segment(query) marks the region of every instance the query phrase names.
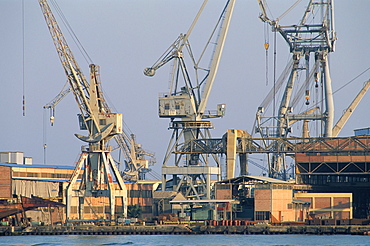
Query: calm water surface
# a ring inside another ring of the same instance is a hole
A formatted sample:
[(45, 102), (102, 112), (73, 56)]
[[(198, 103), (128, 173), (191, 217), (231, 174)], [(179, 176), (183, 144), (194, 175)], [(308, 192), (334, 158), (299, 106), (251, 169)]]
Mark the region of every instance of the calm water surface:
[(183, 246), (187, 245), (196, 246), (235, 246), (240, 245), (263, 246), (267, 245), (280, 246), (313, 245), (328, 245), (326, 246), (348, 245), (361, 246), (370, 245), (370, 236), (348, 235), (97, 235), (61, 235), (59, 236), (10, 236), (0, 237), (0, 245), (25, 245), (40, 246), (83, 245), (122, 245), (159, 246), (170, 245)]

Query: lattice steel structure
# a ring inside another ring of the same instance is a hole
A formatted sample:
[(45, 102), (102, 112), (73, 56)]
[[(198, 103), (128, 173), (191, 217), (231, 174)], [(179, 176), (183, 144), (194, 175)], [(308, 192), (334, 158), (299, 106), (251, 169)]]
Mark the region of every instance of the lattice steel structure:
[[(185, 154), (180, 153), (179, 149), (195, 140), (211, 139), (210, 129), (214, 129), (210, 119), (224, 116), (225, 110), (225, 104), (217, 105), (217, 110), (205, 110), (208, 101), (218, 68), (234, 6), (236, 0), (228, 0), (223, 8), (214, 28), (198, 58), (193, 54), (193, 49), (190, 44), (189, 38), (196, 24), (208, 1), (205, 0), (191, 26), (186, 34), (181, 34), (175, 41), (157, 61), (154, 65), (144, 70), (144, 75), (153, 76), (156, 70), (173, 60), (173, 66), (169, 93), (163, 93), (159, 99), (159, 117), (171, 119), (169, 130), (173, 130), (162, 166), (162, 186), (165, 191), (168, 178), (172, 176), (172, 189), (183, 193), (187, 198), (206, 199), (211, 199), (211, 175), (220, 180), (221, 170), (219, 158), (215, 155), (210, 155), (194, 151), (198, 146), (190, 146), (189, 152)], [(204, 64), (205, 57), (210, 59), (211, 63)], [(187, 61), (192, 63), (190, 67), (186, 65)]]
[[(272, 112), (271, 116), (265, 116), (264, 112), (270, 101), (264, 101), (258, 109), (255, 131), (259, 133), (264, 140), (263, 144), (269, 144), (271, 138), (277, 137), (282, 138), (289, 136), (294, 123), (301, 122), (302, 137), (309, 137), (309, 122), (313, 121), (317, 121), (321, 122), (318, 137), (331, 137), (332, 133), (334, 116), (334, 107), (330, 74), (328, 60), (328, 55), (335, 50), (335, 46), (336, 36), (334, 28), (334, 14), (333, 1), (329, 0), (318, 1), (310, 0), (304, 13), (302, 18), (298, 24), (290, 25), (281, 25), (279, 19), (271, 20), (267, 17), (265, 0), (258, 0), (262, 11), (260, 16), (261, 20), (271, 25), (273, 32), (279, 32), (288, 45), (293, 58), (287, 65), (279, 79), (274, 82), (274, 86), (267, 98), (271, 100), (283, 85), (285, 82), (285, 88), (282, 92), (281, 98), (276, 100), (281, 103), (276, 108), (276, 112)], [(286, 179), (286, 163), (284, 154), (276, 152), (270, 156), (269, 163), (269, 176), (276, 178)], [(301, 112), (293, 113), (293, 108), (302, 105), (302, 101), (307, 105), (306, 109)], [(305, 79), (300, 86), (296, 83), (299, 76)], [(283, 150), (285, 147), (281, 145), (277, 145), (273, 148), (277, 150)], [(313, 100), (311, 98), (311, 91), (313, 91), (317, 97)]]

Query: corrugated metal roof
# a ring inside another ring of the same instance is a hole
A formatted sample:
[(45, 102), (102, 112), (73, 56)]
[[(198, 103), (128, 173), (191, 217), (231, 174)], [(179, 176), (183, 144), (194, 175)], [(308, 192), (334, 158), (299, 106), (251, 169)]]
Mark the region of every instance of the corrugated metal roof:
[(70, 180), (60, 179), (53, 179), (37, 178), (29, 178), (17, 177), (13, 177), (15, 178), (11, 178), (15, 180), (20, 180), (35, 181), (50, 182), (67, 182)]
[(156, 191), (154, 192), (153, 193), (153, 198), (158, 199), (169, 198), (173, 198), (179, 193), (175, 191)]
[(0, 166), (14, 167), (29, 168), (45, 168), (62, 169), (75, 169), (75, 167), (74, 166), (60, 165), (40, 165), (42, 164), (34, 165), (35, 164), (27, 165), (23, 164), (5, 163), (0, 163)]
[(239, 200), (229, 199), (205, 199), (203, 200), (176, 200), (170, 201), (170, 203), (181, 204), (181, 203), (188, 204), (195, 203), (193, 204), (200, 203), (224, 203), (239, 204), (240, 202)]
[[(68, 179), (53, 179), (37, 178), (21, 177), (14, 177), (11, 179), (17, 180), (21, 180), (36, 181), (53, 182), (67, 182), (70, 180)], [(76, 180), (77, 184), (78, 183), (82, 181), (79, 179)], [(115, 180), (113, 180), (113, 183), (117, 183), (117, 181)], [(128, 182), (123, 182), (126, 183)]]
[(311, 202), (301, 200), (297, 199), (294, 199), (293, 197), (293, 203), (302, 204), (311, 204)]
[(281, 183), (288, 184), (289, 182), (273, 178), (262, 176), (247, 176), (247, 177), (258, 180), (265, 181), (271, 183)]
[(265, 182), (272, 183), (289, 184), (290, 184), (289, 182), (281, 180), (268, 177), (262, 176), (254, 176), (245, 175), (237, 177), (231, 179), (223, 180), (216, 183), (237, 183), (244, 182), (249, 180), (253, 180)]

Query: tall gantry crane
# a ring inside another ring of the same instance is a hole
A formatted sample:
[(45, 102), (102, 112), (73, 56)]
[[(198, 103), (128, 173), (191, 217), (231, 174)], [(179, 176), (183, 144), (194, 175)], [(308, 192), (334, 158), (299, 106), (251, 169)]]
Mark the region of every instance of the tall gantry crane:
[[(122, 205), (122, 212), (120, 215), (126, 217), (127, 213), (126, 203), (127, 193), (126, 187), (122, 178), (111, 155), (111, 147), (107, 142), (112, 138), (122, 133), (122, 114), (111, 112), (103, 96), (99, 76), (99, 67), (93, 64), (90, 65), (90, 83), (88, 83), (73, 55), (46, 0), (39, 0), (40, 5), (59, 57), (67, 77), (67, 78), (81, 114), (78, 115), (80, 130), (88, 130), (88, 135), (84, 136), (79, 134), (75, 134), (77, 138), (84, 142), (88, 143), (88, 148), (82, 148), (82, 152), (66, 190), (66, 200), (67, 220), (71, 220), (71, 214), (72, 206), (76, 206), (79, 215), (79, 219), (85, 219), (84, 210), (85, 202), (89, 203), (88, 198), (92, 198), (103, 197), (108, 199), (109, 203), (109, 215), (108, 219), (113, 220), (117, 214), (116, 209), (117, 205)], [(82, 171), (82, 176), (80, 184), (76, 182)], [(114, 178), (117, 182), (117, 185), (113, 182)]]
[[(318, 135), (325, 137), (333, 137), (334, 108), (333, 97), (328, 58), (329, 54), (335, 50), (336, 35), (334, 27), (334, 11), (333, 0), (319, 0), (321, 1), (310, 0), (301, 20), (296, 25), (280, 25), (280, 17), (272, 21), (266, 14), (266, 0), (257, 0), (262, 12), (259, 19), (269, 24), (272, 28), (272, 31), (280, 33), (289, 46), (292, 59), (287, 65), (284, 71), (275, 83), (273, 88), (266, 99), (258, 109), (256, 121), (255, 130), (260, 133), (267, 143), (270, 137), (286, 138), (291, 131), (291, 125), (297, 122), (302, 122), (302, 137), (306, 138), (310, 137), (309, 130), (309, 122), (314, 121), (320, 122)], [(274, 153), (269, 160), (269, 176), (272, 177), (286, 179), (286, 173), (285, 154), (278, 154)], [(272, 112), (272, 116), (262, 116), (266, 106), (270, 103), (284, 83), (284, 81), (286, 86), (282, 93), (280, 104), (276, 109), (276, 112)], [(300, 106), (301, 112), (294, 114), (293, 110), (296, 106)], [(282, 150), (286, 147), (282, 145), (276, 145), (276, 150)], [(298, 78), (303, 78), (303, 82), (299, 85), (297, 82)], [(305, 107), (297, 104), (304, 100)], [(310, 98), (313, 90), (314, 99)]]
[[(217, 106), (217, 110), (211, 111), (206, 109), (207, 102), (215, 79), (219, 64), (234, 6), (236, 0), (228, 0), (198, 60), (195, 58), (190, 45), (189, 38), (208, 1), (205, 0), (202, 5), (191, 26), (186, 34), (180, 34), (175, 41), (155, 63), (151, 67), (144, 69), (144, 74), (148, 76), (153, 76), (155, 71), (169, 62), (173, 60), (173, 66), (169, 93), (165, 93), (159, 97), (159, 118), (170, 118), (170, 127), (173, 131), (163, 162), (162, 169), (162, 190), (166, 190), (167, 175), (172, 175), (173, 189), (177, 191), (181, 191), (187, 198), (195, 198), (199, 199), (203, 198), (210, 199), (211, 195), (211, 184), (210, 186), (211, 175), (216, 175), (220, 181), (221, 171), (219, 160), (216, 155), (212, 155), (214, 162), (212, 167), (209, 155), (195, 150), (200, 146), (195, 146), (191, 140), (198, 139), (211, 139), (210, 129), (214, 128), (209, 119), (219, 117), (223, 117), (225, 112), (225, 105), (221, 104)], [(213, 54), (211, 57), (211, 63), (209, 67), (205, 67), (202, 63), (205, 54), (211, 47), (213, 42), (215, 44)], [(190, 71), (186, 65), (186, 60), (193, 63), (194, 72)], [(170, 162), (171, 157), (173, 157), (173, 162), (171, 166)]]
[[(123, 153), (125, 166), (121, 172), (121, 174), (125, 180), (131, 182), (135, 182), (139, 180), (145, 180), (146, 174), (150, 171), (149, 167), (155, 164), (155, 154), (147, 150), (143, 149), (141, 144), (137, 143), (136, 136), (127, 129), (124, 124), (123, 124), (121, 133), (114, 135), (114, 139), (118, 146), (113, 149), (119, 149)], [(55, 109), (58, 103), (70, 93), (72, 89), (68, 81), (67, 82), (59, 94), (52, 100), (44, 106), (44, 109), (48, 109), (50, 112), (50, 122), (53, 127), (55, 119)], [(103, 98), (102, 100), (106, 107), (107, 112), (110, 112), (110, 109)]]

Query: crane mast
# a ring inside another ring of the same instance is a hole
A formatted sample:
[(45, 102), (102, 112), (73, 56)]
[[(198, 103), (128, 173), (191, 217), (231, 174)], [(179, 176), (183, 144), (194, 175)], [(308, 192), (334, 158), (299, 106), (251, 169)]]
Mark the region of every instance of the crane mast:
[[(111, 146), (108, 145), (108, 140), (117, 135), (122, 133), (122, 114), (111, 112), (104, 99), (99, 78), (99, 66), (90, 63), (90, 83), (88, 83), (70, 49), (56, 20), (46, 0), (38, 0), (58, 54), (79, 109), (80, 113), (78, 116), (79, 120), (80, 130), (88, 130), (88, 136), (77, 134), (74, 135), (82, 141), (88, 143), (88, 147), (82, 148), (82, 153), (78, 161), (66, 190), (66, 198), (67, 220), (71, 219), (72, 206), (78, 212), (78, 219), (93, 219), (84, 213), (85, 210), (84, 205), (95, 199), (102, 198), (104, 203), (107, 198), (109, 204), (109, 213), (102, 216), (110, 220), (114, 220), (117, 214), (115, 206), (120, 205), (123, 211), (120, 215), (126, 217), (127, 211), (126, 205), (127, 191), (123, 180), (115, 164), (111, 155)], [(82, 177), (79, 185), (76, 181), (82, 173)], [(117, 181), (117, 185), (114, 184), (113, 179)], [(115, 204), (117, 199), (120, 204)]]
[[(210, 181), (211, 175), (216, 175), (220, 180), (220, 164), (217, 156), (211, 155), (216, 165), (211, 167), (208, 155), (193, 151), (195, 148), (191, 140), (197, 139), (202, 140), (211, 138), (210, 130), (213, 126), (209, 119), (212, 118), (223, 117), (225, 112), (225, 105), (221, 104), (217, 106), (217, 110), (205, 110), (208, 100), (218, 68), (233, 10), (235, 4), (235, 0), (231, 0), (227, 2), (207, 42), (199, 60), (195, 59), (190, 43), (189, 38), (208, 1), (205, 0), (195, 18), (191, 26), (186, 34), (181, 34), (156, 62), (151, 67), (144, 69), (144, 74), (148, 76), (153, 76), (155, 71), (169, 62), (173, 60), (173, 67), (169, 93), (164, 93), (159, 96), (159, 118), (170, 118), (170, 127), (173, 131), (162, 166), (162, 186), (164, 191), (167, 179), (166, 175), (172, 175), (173, 179), (173, 190), (180, 191), (188, 198), (193, 197), (199, 199), (203, 198), (210, 199)], [(211, 56), (211, 65), (207, 68), (202, 67), (201, 61), (205, 52), (211, 45), (212, 38), (216, 44), (214, 48), (213, 56)], [(191, 72), (186, 65), (187, 58), (193, 62), (194, 73)], [(170, 165), (170, 158), (173, 157), (173, 165)]]

